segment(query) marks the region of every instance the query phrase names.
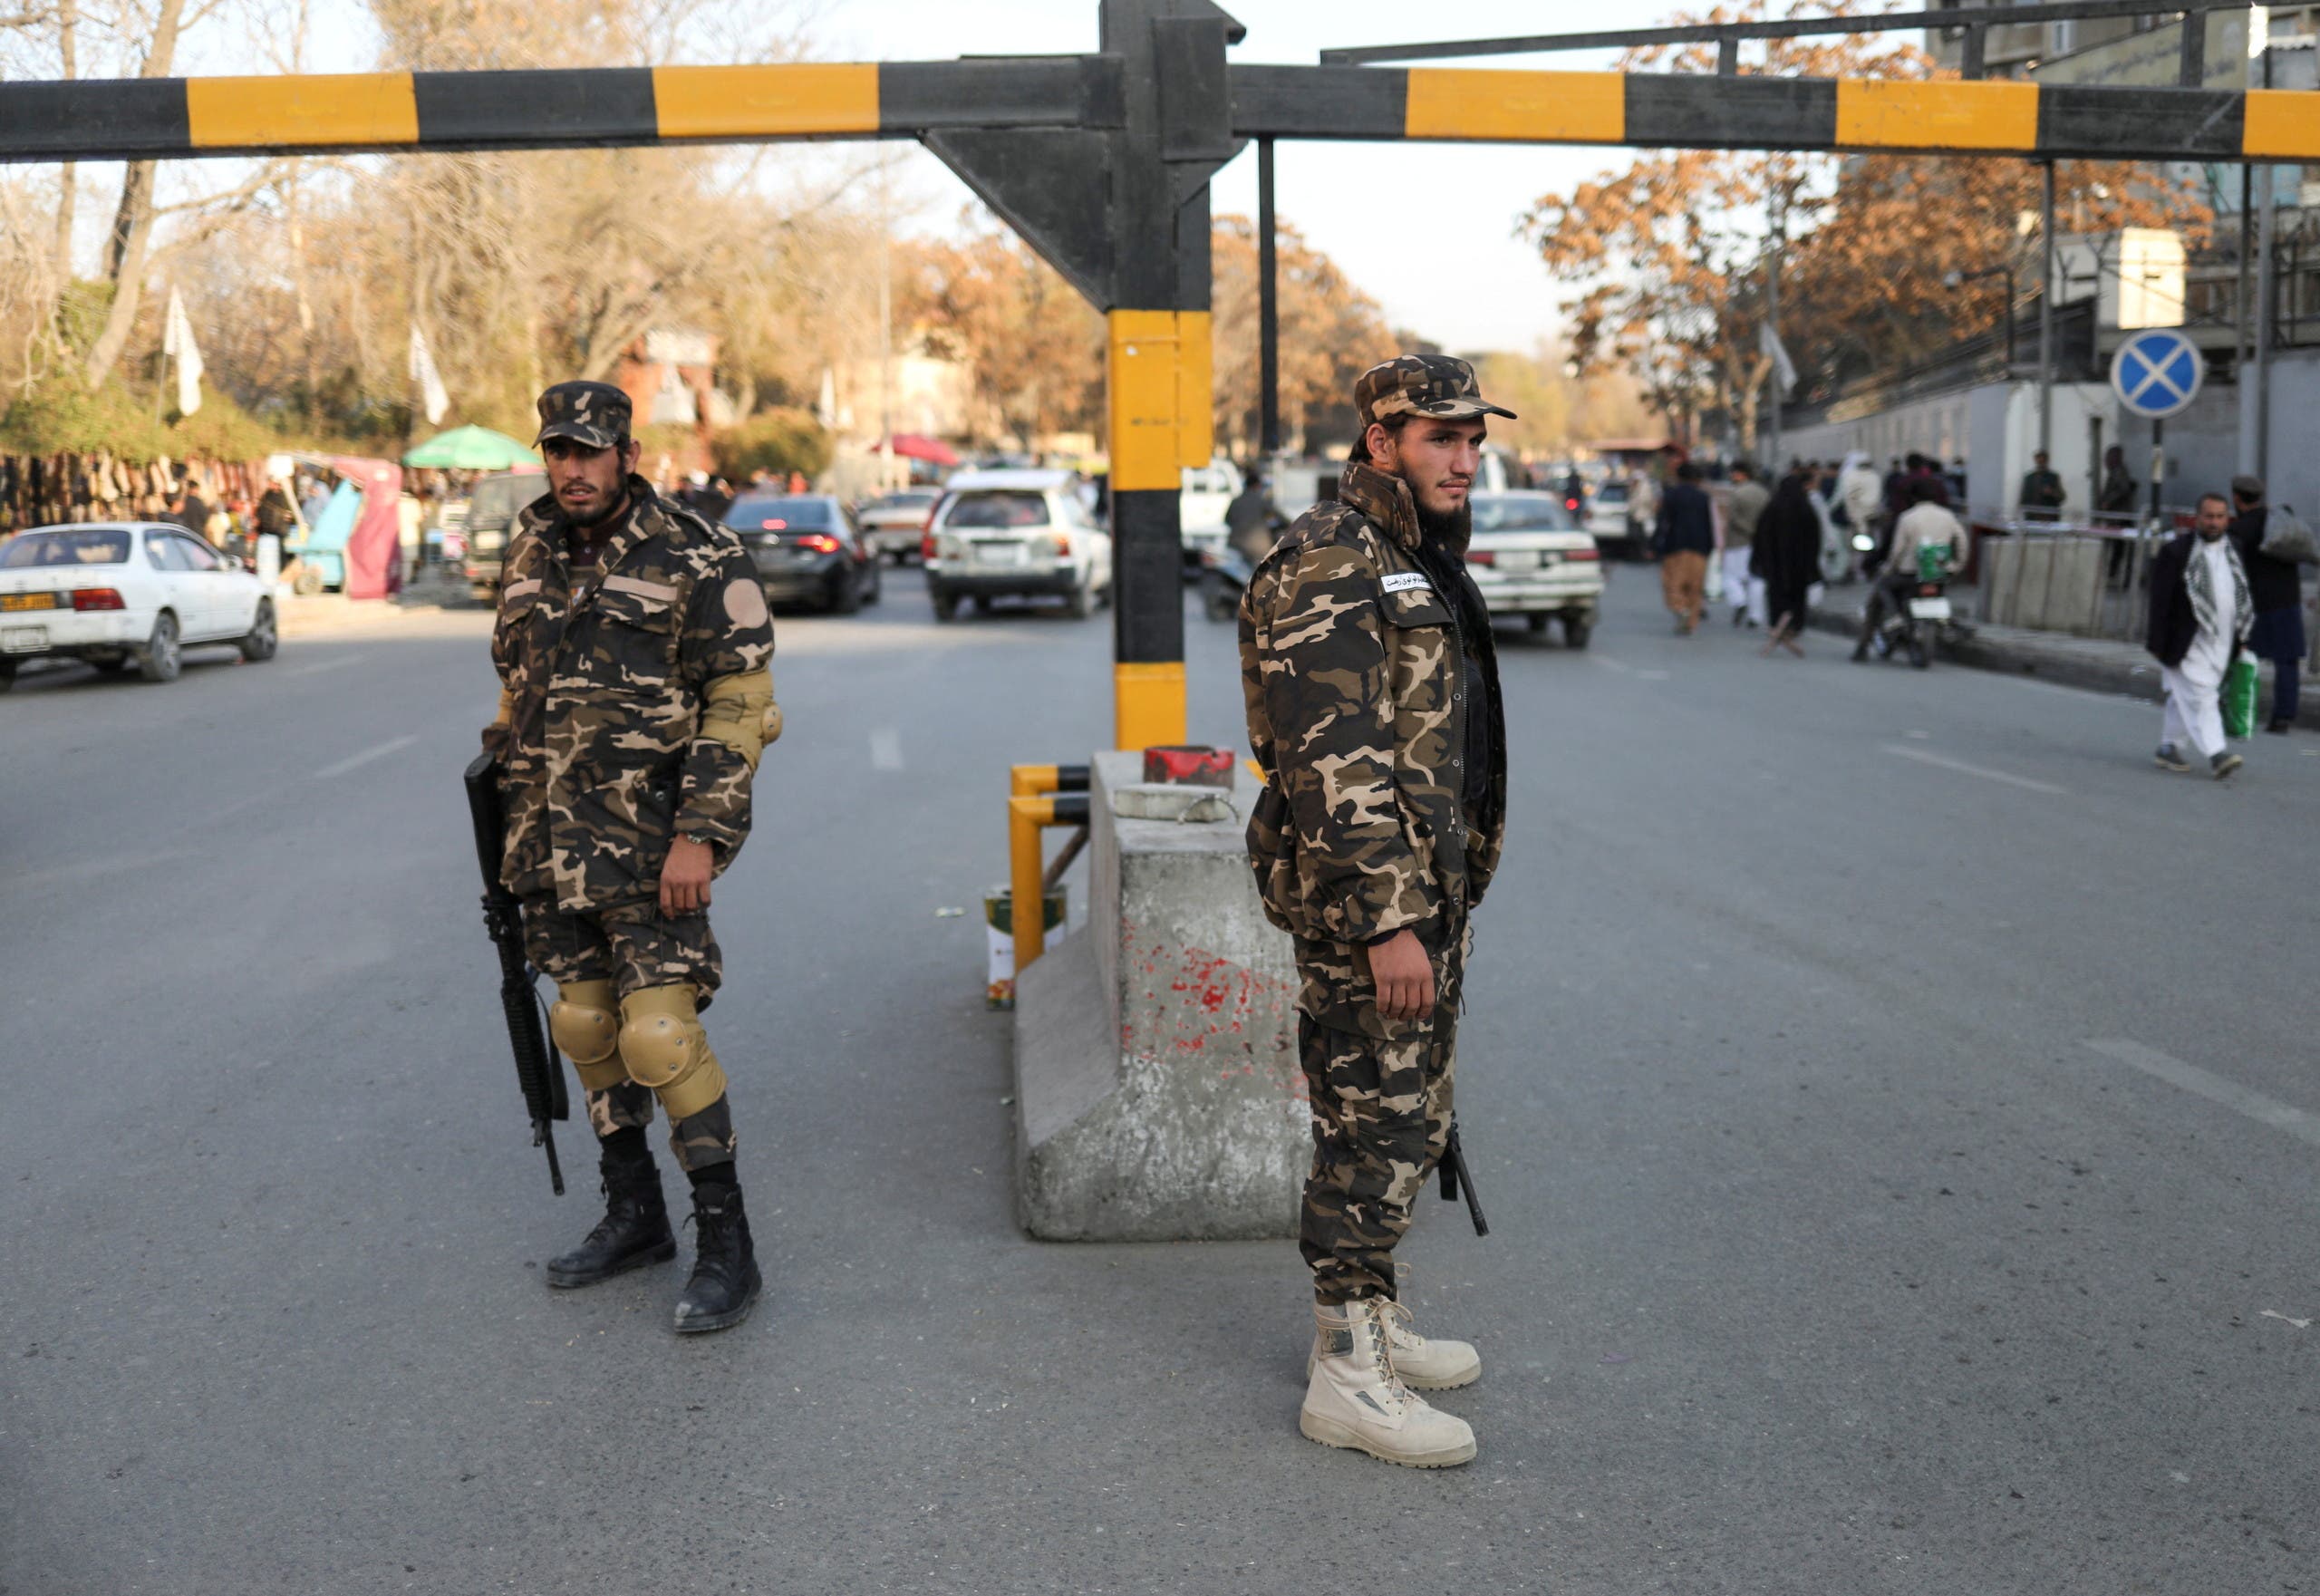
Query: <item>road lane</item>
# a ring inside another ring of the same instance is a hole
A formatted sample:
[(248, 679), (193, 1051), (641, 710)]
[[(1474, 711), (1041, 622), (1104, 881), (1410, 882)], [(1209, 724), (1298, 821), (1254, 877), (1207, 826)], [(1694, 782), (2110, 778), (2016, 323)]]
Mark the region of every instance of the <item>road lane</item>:
[[(1109, 728), (1108, 626), (1022, 615), (935, 625), (914, 577), (859, 617), (782, 619), (776, 671), (789, 729), (765, 761), (755, 840), (718, 893), (729, 979), (708, 1018), (730, 1075), (769, 1296), (744, 1331), (694, 1346), (665, 1333), (674, 1269), (555, 1295), (536, 1270), (592, 1217), (584, 1135), (561, 1127), (573, 1198), (552, 1200), (508, 1079), (455, 777), (493, 700), (478, 617), (420, 638), (363, 636), (359, 667), (194, 671), (175, 686), (59, 682), (0, 701), (12, 758), (0, 765), (6, 1079), (24, 1111), (1, 1120), (0, 1586), (43, 1592), (624, 1590), (711, 1578), (745, 1591), (1268, 1590), (1382, 1577), (1494, 1591), (2275, 1591), (2307, 1580), (2315, 1523), (2309, 1244), (2320, 1153), (2088, 1047), (2122, 1038), (2288, 1107), (2316, 1108), (2306, 1015), (2263, 950), (2299, 945), (2309, 892), (2295, 876), (2320, 762), (2265, 739), (2239, 785), (2169, 779), (2148, 765), (2148, 727), (2111, 702), (1958, 671), (1855, 668), (1817, 639), (1806, 662), (1759, 660), (1744, 635), (1668, 636), (1645, 574), (1621, 568), (1594, 656), (1504, 636), (1515, 798), (1507, 865), (1481, 915), (1459, 1095), (1494, 1233), (1479, 1242), (1431, 1195), (1409, 1253), (1423, 1321), (1483, 1343), (1485, 1381), (1444, 1400), (1482, 1433), (1474, 1468), (1416, 1477), (1318, 1450), (1294, 1434), (1304, 1324), (1292, 1247), (1036, 1245), (1012, 1224), (1005, 1023), (981, 1008), (979, 894), (1004, 875), (1004, 766), (1080, 758)], [(1187, 612), (1192, 734), (1239, 742), (1232, 630)], [(2066, 790), (2029, 791), (1892, 757), (1893, 743)], [(419, 740), (328, 782), (309, 773), (403, 737)], [(1356, 1547), (1337, 1528), (1356, 1495), (1382, 1533)]]

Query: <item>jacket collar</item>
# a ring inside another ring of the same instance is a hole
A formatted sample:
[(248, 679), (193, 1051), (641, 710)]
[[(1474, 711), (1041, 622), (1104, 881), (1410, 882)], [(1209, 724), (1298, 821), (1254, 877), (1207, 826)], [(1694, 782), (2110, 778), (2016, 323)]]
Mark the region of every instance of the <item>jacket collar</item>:
[(1348, 461), (1339, 484), (1339, 498), (1364, 515), (1414, 556), (1423, 543), (1414, 500), (1403, 479), (1380, 470), (1366, 462)]

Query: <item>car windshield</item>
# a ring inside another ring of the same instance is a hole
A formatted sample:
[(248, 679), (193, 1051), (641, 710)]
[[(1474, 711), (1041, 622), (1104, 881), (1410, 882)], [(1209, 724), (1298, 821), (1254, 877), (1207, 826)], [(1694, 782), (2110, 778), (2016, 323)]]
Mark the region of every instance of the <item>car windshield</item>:
[(1024, 491), (975, 491), (962, 494), (951, 509), (943, 524), (951, 529), (1016, 528), (1046, 526), (1050, 519), (1046, 501), (1039, 493)]
[(1512, 531), (1559, 531), (1574, 529), (1571, 517), (1560, 498), (1551, 495), (1525, 493), (1493, 496), (1476, 496), (1473, 502), (1473, 529), (1477, 533)]
[(544, 476), (529, 476), (488, 478), (476, 484), (471, 496), (467, 523), (472, 528), (506, 527), (522, 508), (546, 491)]
[(129, 557), (130, 536), (124, 528), (109, 527), (27, 532), (0, 547), (0, 567), (14, 568), (123, 564)]
[(1629, 490), (1628, 485), (1622, 482), (1604, 483), (1594, 490), (1595, 497), (1600, 503), (1625, 502), (1629, 497)]
[(749, 497), (737, 500), (727, 511), (723, 519), (728, 527), (745, 531), (775, 530), (827, 530), (834, 525), (830, 501), (823, 497)]

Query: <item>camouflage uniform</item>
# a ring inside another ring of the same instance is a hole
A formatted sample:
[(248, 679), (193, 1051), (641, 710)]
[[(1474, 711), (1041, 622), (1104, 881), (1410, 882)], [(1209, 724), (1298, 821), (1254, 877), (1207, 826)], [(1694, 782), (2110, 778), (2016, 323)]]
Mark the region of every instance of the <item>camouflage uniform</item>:
[[(572, 528), (549, 495), (522, 511), (508, 546), (491, 655), (503, 681), (501, 718), (485, 735), (500, 754), (508, 831), (502, 880), (524, 903), (527, 957), (561, 987), (604, 982), (624, 1012), (637, 992), (691, 990), (690, 1006), (705, 1006), (720, 981), (720, 953), (704, 913), (665, 917), (659, 909), (659, 879), (674, 837), (706, 842), (720, 875), (748, 836), (756, 750), (778, 730), (768, 673), (774, 635), (757, 572), (737, 537), (656, 496), (643, 478), (628, 478), (629, 510), (602, 542), (593, 568), (570, 557)], [(663, 1085), (677, 1158), (690, 1172), (732, 1160), (734, 1139), (720, 1069), (708, 1104), (700, 1083), (676, 1097)], [(651, 1122), (654, 1095), (616, 1055), (585, 1063), (574, 1055), (597, 1134)], [(626, 431), (626, 401), (601, 383), (553, 388), (541, 405), (544, 422), (599, 390), (621, 413), (604, 419), (605, 446)], [(745, 737), (720, 736), (719, 716), (740, 713), (751, 721)]]
[[(1316, 1147), (1300, 1222), (1301, 1245), (1322, 1303), (1396, 1294), (1390, 1252), (1410, 1224), (1412, 1204), (1442, 1152), (1450, 1124), (1455, 1034), (1472, 908), (1481, 900), (1503, 846), (1505, 777), (1503, 729), (1490, 630), (1461, 619), (1481, 612), (1456, 550), (1426, 549), (1412, 494), (1400, 478), (1358, 462), (1346, 468), (1336, 499), (1302, 514), (1252, 574), (1240, 613), (1240, 643), (1252, 750), (1267, 776), (1247, 833), (1252, 863), (1267, 915), (1296, 940), (1301, 1054), (1310, 1092)], [(1364, 421), (1395, 415), (1473, 416), (1483, 407), (1464, 362), (1406, 357), (1366, 372), (1358, 391)], [(1432, 1020), (1388, 1020), (1378, 1011), (1366, 950), (1408, 927), (1430, 953), (1437, 990)], [(1486, 740), (1489, 768), (1470, 785), (1465, 753)]]

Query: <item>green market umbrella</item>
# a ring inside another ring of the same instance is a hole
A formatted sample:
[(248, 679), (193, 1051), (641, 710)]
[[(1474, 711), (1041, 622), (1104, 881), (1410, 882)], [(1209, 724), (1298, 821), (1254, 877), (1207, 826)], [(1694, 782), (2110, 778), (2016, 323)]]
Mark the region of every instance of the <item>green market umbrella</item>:
[(512, 437), (484, 427), (470, 425), (450, 430), (415, 447), (401, 458), (406, 467), (453, 469), (495, 470), (537, 463), (537, 456), (530, 448)]

